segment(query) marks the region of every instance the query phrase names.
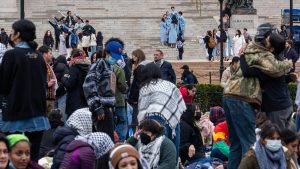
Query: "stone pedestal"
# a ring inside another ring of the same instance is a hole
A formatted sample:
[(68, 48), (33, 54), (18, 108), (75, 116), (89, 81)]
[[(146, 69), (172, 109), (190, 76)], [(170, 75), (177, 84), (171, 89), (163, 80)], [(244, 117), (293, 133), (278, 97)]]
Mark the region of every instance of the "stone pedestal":
[(246, 28), (249, 29), (256, 29), (258, 25), (258, 16), (256, 15), (232, 15), (230, 23), (231, 28), (240, 29)]
[(16, 0), (1, 0), (0, 11), (0, 13), (13, 13), (18, 11), (17, 7), (17, 3)]
[(233, 10), (233, 15), (256, 15), (257, 14), (257, 10), (253, 8), (237, 8)]

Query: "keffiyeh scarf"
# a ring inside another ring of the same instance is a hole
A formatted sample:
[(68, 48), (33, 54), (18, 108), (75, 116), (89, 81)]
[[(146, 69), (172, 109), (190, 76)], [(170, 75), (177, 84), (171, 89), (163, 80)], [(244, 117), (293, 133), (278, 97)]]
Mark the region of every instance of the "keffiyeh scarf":
[(93, 147), (95, 155), (97, 159), (101, 157), (107, 153), (114, 145), (114, 144), (110, 137), (105, 133), (100, 132), (96, 132), (83, 136), (78, 136), (74, 139), (77, 140), (83, 141), (89, 144)]
[(89, 108), (83, 108), (75, 111), (69, 118), (66, 122), (66, 125), (72, 128), (73, 128), (82, 136), (92, 133), (92, 114), (89, 110)]

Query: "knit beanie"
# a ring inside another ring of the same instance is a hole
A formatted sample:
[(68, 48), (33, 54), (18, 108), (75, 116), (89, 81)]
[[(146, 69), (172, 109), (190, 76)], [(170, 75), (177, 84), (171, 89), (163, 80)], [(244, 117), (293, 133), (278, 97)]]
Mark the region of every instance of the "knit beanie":
[(11, 148), (16, 144), (21, 141), (27, 141), (29, 144), (29, 140), (25, 135), (21, 134), (10, 134), (12, 135), (8, 135), (7, 138), (8, 139), (10, 148)]
[(125, 144), (123, 145), (117, 146), (117, 147), (113, 149), (110, 155), (110, 162), (113, 167), (116, 168), (118, 163), (122, 160), (121, 159), (128, 157), (135, 157), (139, 162), (140, 156), (138, 152), (135, 148), (130, 145)]

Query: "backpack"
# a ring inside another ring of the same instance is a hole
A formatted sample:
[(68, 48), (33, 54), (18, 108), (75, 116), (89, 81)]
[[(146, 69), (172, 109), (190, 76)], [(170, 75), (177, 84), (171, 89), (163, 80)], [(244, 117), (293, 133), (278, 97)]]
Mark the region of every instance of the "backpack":
[(97, 62), (92, 65), (85, 79), (83, 86), (84, 93), (87, 100), (87, 102), (91, 109), (92, 106), (93, 108), (94, 103), (99, 102), (100, 102), (102, 106), (104, 106), (113, 107), (116, 101), (115, 97), (116, 85), (116, 77), (111, 67), (107, 65), (107, 64), (103, 59), (99, 59)]
[(215, 45), (215, 41), (212, 35), (210, 38), (209, 36), (209, 40), (208, 44), (209, 48), (215, 48), (216, 44)]
[(194, 84), (198, 84), (198, 81), (195, 75), (192, 73), (192, 75), (194, 80)]

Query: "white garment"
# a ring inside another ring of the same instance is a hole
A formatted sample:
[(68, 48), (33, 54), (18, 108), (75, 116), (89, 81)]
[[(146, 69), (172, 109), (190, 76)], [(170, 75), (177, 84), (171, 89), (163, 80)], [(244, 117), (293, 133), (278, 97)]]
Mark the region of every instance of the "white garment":
[(82, 45), (81, 43), (82, 47), (89, 47), (90, 45), (90, 36), (83, 36), (82, 39)]
[(240, 56), (240, 53), (239, 52), (242, 47), (246, 42), (244, 37), (242, 34), (240, 37), (236, 35), (236, 36), (233, 37), (234, 47), (234, 56)]
[(91, 34), (90, 42), (90, 46), (97, 46), (96, 39), (96, 38), (95, 34)]

